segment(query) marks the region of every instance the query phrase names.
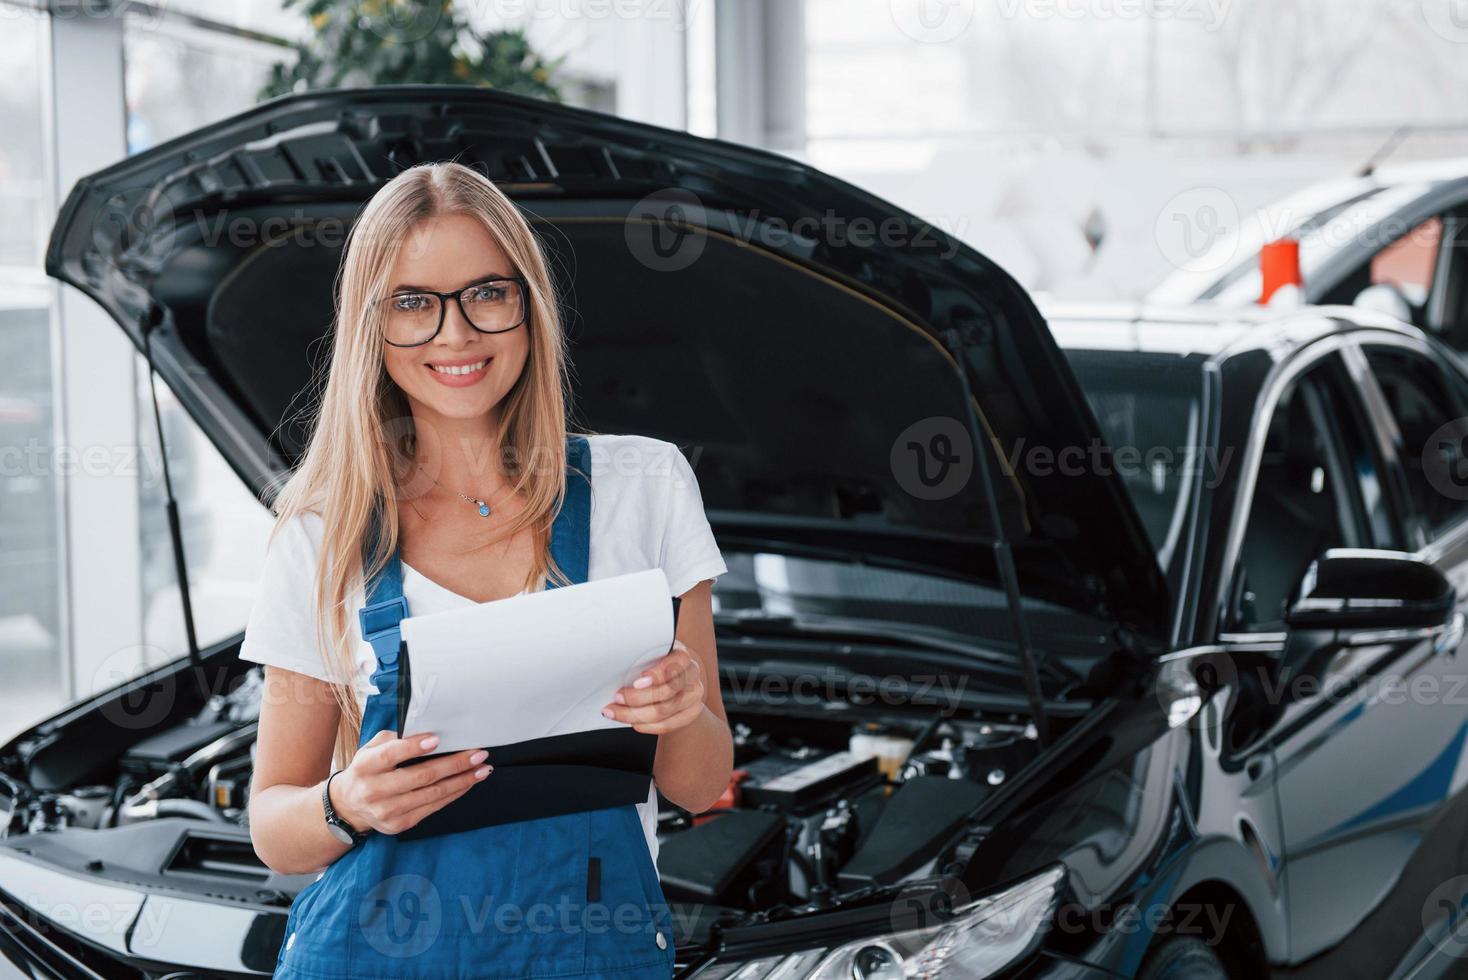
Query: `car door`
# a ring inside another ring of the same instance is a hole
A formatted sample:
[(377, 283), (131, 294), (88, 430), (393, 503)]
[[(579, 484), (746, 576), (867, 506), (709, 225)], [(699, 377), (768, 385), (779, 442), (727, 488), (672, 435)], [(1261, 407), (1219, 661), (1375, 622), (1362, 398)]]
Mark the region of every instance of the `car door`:
[[(1285, 852), (1285, 882), (1292, 962), (1310, 961), (1307, 973), (1325, 976), (1389, 976), (1402, 962), (1420, 955), (1423, 904), (1433, 889), (1462, 867), (1463, 829), (1438, 820), (1462, 786), (1460, 768), (1468, 709), (1458, 649), (1462, 640), (1461, 621), (1438, 631), (1377, 631), (1332, 637), (1291, 690), (1275, 692), (1278, 712), (1263, 734), (1273, 746)], [(1449, 403), (1424, 408), (1425, 391), (1408, 391), (1406, 378), (1384, 379), (1377, 353), (1347, 345), (1340, 360), (1306, 376), (1304, 392), (1316, 393), (1317, 458), (1294, 461), (1294, 472), (1319, 466), (1325, 474), (1309, 478), (1338, 520), (1336, 542), (1313, 539), (1310, 543), (1417, 551), (1461, 581), (1468, 537), (1436, 538), (1445, 510), (1424, 496), (1420, 485), (1435, 469), (1417, 464), (1432, 433), (1423, 431), (1424, 412), (1462, 413)], [(1267, 521), (1255, 528), (1261, 507), (1268, 510), (1269, 481), (1262, 469), (1246, 536), (1282, 532)], [(1300, 570), (1292, 565), (1270, 579), (1281, 584)], [(1282, 644), (1302, 639), (1283, 629)], [(1325, 493), (1333, 474), (1341, 474), (1332, 493)], [(1433, 367), (1418, 353), (1415, 367)], [(1292, 555), (1298, 560), (1306, 546), (1294, 545)], [(1459, 585), (1460, 610), (1466, 593)]]

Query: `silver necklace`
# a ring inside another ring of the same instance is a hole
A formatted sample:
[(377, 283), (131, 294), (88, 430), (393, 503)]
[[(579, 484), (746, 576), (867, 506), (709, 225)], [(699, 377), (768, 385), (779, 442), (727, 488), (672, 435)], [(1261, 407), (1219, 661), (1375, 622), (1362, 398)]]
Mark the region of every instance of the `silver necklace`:
[[(479, 515), (486, 518), (490, 516), (492, 512), (489, 503), (482, 499), (472, 497), (446, 487), (434, 478), (428, 472), (420, 463), (415, 463), (434, 483), (447, 492), (453, 493), (462, 499), (476, 505)], [(494, 497), (506, 488), (501, 487)]]

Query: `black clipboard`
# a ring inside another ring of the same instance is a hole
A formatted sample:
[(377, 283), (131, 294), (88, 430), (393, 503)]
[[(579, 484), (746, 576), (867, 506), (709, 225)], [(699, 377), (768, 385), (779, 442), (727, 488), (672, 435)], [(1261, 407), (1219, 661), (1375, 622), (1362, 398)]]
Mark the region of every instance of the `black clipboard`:
[[(486, 746), (494, 772), (457, 799), (395, 836), (401, 839), (417, 839), (489, 826), (646, 802), (659, 736), (623, 726), (547, 737), (499, 746)], [(402, 736), (411, 696), (411, 656), (406, 640), (399, 643), (397, 699), (397, 730)], [(681, 598), (672, 597), (675, 640)], [(401, 765), (418, 764), (446, 753), (438, 753), (409, 759)]]

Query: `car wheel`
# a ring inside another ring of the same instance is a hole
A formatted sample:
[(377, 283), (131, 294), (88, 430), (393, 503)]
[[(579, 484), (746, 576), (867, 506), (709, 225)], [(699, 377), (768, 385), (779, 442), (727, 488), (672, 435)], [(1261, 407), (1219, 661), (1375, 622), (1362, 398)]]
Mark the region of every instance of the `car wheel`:
[(1197, 938), (1187, 937), (1175, 937), (1163, 943), (1149, 955), (1139, 975), (1139, 980), (1228, 980), (1229, 976), (1221, 960), (1212, 947)]

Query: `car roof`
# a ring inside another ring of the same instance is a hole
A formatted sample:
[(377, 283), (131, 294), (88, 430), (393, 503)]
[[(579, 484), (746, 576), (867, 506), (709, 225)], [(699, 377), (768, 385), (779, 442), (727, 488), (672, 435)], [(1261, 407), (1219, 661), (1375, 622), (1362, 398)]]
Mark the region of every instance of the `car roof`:
[(1384, 164), (1373, 172), (1368, 179), (1384, 184), (1425, 181), (1441, 181), (1468, 178), (1468, 157), (1449, 157), (1388, 164)]
[(1201, 305), (1162, 306), (1140, 303), (1110, 302), (1098, 303), (1044, 302), (1040, 305), (1058, 345), (1067, 352), (1087, 350), (1194, 356), (1219, 362), (1252, 351), (1269, 350), (1277, 356), (1329, 335), (1369, 328), (1422, 338), (1421, 331), (1383, 314), (1348, 306), (1319, 306), (1275, 308), (1254, 305), (1226, 307)]

